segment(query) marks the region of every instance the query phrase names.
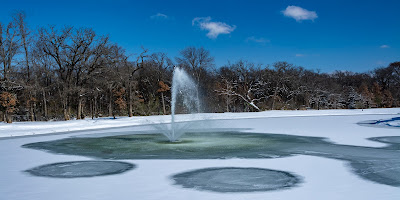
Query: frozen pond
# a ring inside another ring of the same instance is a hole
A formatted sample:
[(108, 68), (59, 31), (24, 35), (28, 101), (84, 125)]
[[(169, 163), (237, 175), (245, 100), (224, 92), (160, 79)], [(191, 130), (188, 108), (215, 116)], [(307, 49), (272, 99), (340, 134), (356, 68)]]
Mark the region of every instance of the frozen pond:
[(262, 159), (284, 157), (300, 154), (305, 155), (311, 155), (348, 161), (354, 172), (361, 177), (374, 182), (395, 186), (400, 186), (400, 149), (397, 143), (399, 137), (383, 137), (374, 140), (384, 141), (389, 144), (387, 147), (379, 148), (364, 147), (334, 144), (326, 141), (322, 138), (274, 134), (270, 134), (231, 132), (208, 132), (206, 133), (188, 133), (182, 137), (180, 141), (174, 142), (169, 142), (162, 134), (139, 134), (89, 138), (77, 137), (51, 141), (27, 144), (22, 147), (37, 149), (59, 154), (65, 154), (78, 155), (106, 159), (220, 159), (239, 158), (252, 159), (257, 158)]
[(386, 127), (359, 126), (358, 122), (392, 119), (399, 115), (368, 115), (347, 116), (313, 116), (275, 117), (241, 119), (207, 120), (187, 123), (183, 121), (179, 126), (187, 128), (190, 133), (185, 134), (178, 142), (170, 143), (159, 131), (167, 125), (159, 123), (126, 127), (70, 132), (59, 134), (0, 139), (0, 199), (11, 199), (15, 200), (34, 199), (179, 199), (318, 199), (334, 200), (339, 199), (392, 199), (396, 200), (400, 198), (400, 143), (400, 134), (398, 128)]

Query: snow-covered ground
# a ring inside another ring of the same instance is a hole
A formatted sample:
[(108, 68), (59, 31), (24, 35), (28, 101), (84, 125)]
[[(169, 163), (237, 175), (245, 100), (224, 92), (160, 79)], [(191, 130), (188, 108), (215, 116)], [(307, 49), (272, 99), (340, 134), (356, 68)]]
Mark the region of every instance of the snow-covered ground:
[[(0, 122), (0, 137), (10, 137), (41, 134), (56, 133), (72, 131), (77, 131), (95, 129), (120, 127), (129, 126), (150, 124), (159, 123), (169, 123), (172, 118), (168, 115), (164, 116), (160, 116), (130, 117), (118, 117), (115, 119), (107, 117), (105, 118), (78, 120), (43, 122), (15, 122), (11, 124)], [(363, 115), (379, 115), (394, 114), (392, 115), (400, 114), (400, 108), (392, 108), (390, 109), (340, 110), (320, 110), (286, 111), (276, 111), (278, 110), (250, 113), (248, 112), (244, 113), (203, 113), (195, 115), (181, 115), (177, 117), (177, 121), (206, 120), (229, 119), (267, 118), (284, 117), (300, 117), (323, 116), (340, 116)]]
[(398, 127), (400, 127), (400, 119), (399, 121), (395, 121), (389, 122), (387, 123), (391, 126)]
[[(328, 200), (347, 199), (391, 199), (395, 200), (400, 199), (400, 188), (376, 183), (362, 178), (352, 173), (347, 163), (343, 161), (319, 157), (301, 155), (283, 158), (269, 159), (245, 159), (181, 160), (122, 160), (134, 164), (138, 167), (123, 174), (86, 178), (77, 178), (67, 179), (36, 177), (23, 172), (28, 169), (50, 163), (84, 160), (92, 160), (86, 157), (52, 154), (48, 152), (24, 148), (20, 146), (29, 143), (66, 138), (71, 136), (138, 133), (155, 130), (154, 125), (160, 123), (169, 123), (169, 116), (129, 117), (122, 117), (115, 120), (104, 118), (93, 120), (74, 120), (63, 122), (18, 122), (11, 124), (0, 124), (0, 157), (0, 200), (45, 199), (153, 199), (230, 199), (324, 199)], [(335, 143), (361, 146), (382, 147), (386, 144), (368, 140), (370, 137), (393, 136), (400, 136), (400, 129), (390, 128), (377, 128), (357, 125), (360, 121), (389, 119), (400, 116), (400, 108), (392, 109), (342, 110), (303, 111), (270, 111), (254, 113), (231, 113), (187, 115), (178, 116), (178, 121), (205, 120), (204, 125), (207, 129), (218, 128), (231, 128), (251, 132), (323, 137)], [(303, 182), (297, 187), (291, 189), (266, 192), (238, 193), (224, 193), (200, 191), (175, 185), (170, 177), (175, 174), (208, 167), (255, 167), (286, 171), (293, 173), (303, 178)], [(65, 134), (47, 134), (65, 132)], [(28, 137), (13, 137), (24, 135)], [(29, 137), (34, 134), (39, 136)]]

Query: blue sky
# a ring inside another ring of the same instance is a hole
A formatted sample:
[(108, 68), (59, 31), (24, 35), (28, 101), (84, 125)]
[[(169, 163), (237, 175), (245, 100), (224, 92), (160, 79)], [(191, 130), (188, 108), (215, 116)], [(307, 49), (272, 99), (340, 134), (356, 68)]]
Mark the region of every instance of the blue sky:
[(153, 52), (165, 52), (172, 58), (178, 55), (179, 51), (188, 46), (202, 46), (209, 50), (214, 57), (217, 66), (225, 65), (229, 61), (234, 62), (241, 59), (264, 64), (271, 64), (278, 61), (286, 61), (310, 69), (319, 69), (323, 72), (331, 72), (335, 70), (348, 70), (358, 72), (364, 72), (380, 66), (386, 66), (391, 62), (400, 61), (400, 19), (398, 12), (400, 1), (372, 0), (359, 1), (333, 0), (297, 1), (293, 0), (237, 1), (161, 1), (122, 1), (118, 0), (110, 1), (103, 0), (91, 1), (28, 1), (2, 0), (0, 11), (0, 22), (5, 23), (10, 20), (10, 14), (16, 10), (22, 10), (26, 13), (29, 26), (33, 29), (37, 27), (49, 25), (71, 25), (75, 27), (91, 27), (99, 34), (107, 34), (111, 36), (111, 40), (122, 46), (131, 54), (140, 53), (140, 47), (143, 46)]

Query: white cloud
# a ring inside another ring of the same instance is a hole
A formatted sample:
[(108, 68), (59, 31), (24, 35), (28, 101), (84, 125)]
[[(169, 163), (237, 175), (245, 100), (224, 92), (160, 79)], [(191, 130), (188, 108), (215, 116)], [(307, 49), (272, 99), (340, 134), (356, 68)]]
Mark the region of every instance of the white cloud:
[(208, 37), (212, 39), (216, 39), (220, 34), (229, 34), (235, 30), (237, 26), (233, 25), (232, 26), (222, 22), (217, 22), (211, 21), (211, 17), (197, 17), (192, 20), (192, 26), (199, 26), (201, 30), (206, 30), (208, 31), (207, 36)]
[(271, 41), (261, 37), (260, 38), (254, 37), (256, 36), (252, 36), (245, 39), (247, 40), (244, 41), (249, 42), (253, 42), (261, 44), (265, 44), (270, 42)]
[(283, 14), (288, 17), (294, 18), (297, 22), (304, 20), (310, 20), (314, 21), (314, 19), (318, 18), (318, 17), (315, 11), (310, 11), (300, 7), (296, 6), (289, 6), (284, 10), (282, 12)]
[(381, 45), (380, 48), (390, 48), (390, 46), (388, 45)]
[(160, 13), (158, 13), (149, 17), (152, 19), (168, 19), (169, 17), (167, 15)]
[(303, 57), (307, 55), (304, 54), (295, 54), (296, 57)]

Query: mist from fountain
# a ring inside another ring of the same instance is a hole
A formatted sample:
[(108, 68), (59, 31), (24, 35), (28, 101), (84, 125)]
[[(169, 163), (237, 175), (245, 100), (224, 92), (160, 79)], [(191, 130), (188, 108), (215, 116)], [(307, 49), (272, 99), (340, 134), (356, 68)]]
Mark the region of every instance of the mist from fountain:
[(163, 134), (172, 142), (177, 141), (180, 136), (184, 134), (185, 129), (178, 127), (175, 121), (176, 119), (177, 106), (182, 105), (186, 113), (191, 114), (200, 112), (200, 101), (198, 95), (198, 89), (197, 85), (189, 75), (182, 69), (178, 67), (175, 67), (173, 74), (171, 93), (172, 98), (171, 103), (171, 126), (169, 131), (163, 131)]

